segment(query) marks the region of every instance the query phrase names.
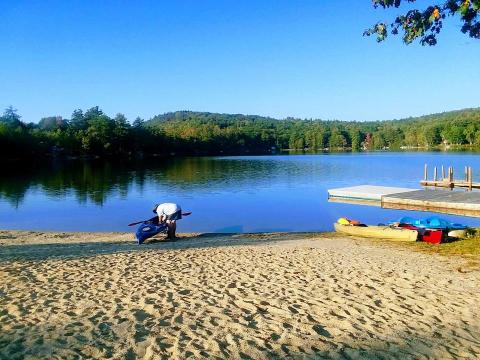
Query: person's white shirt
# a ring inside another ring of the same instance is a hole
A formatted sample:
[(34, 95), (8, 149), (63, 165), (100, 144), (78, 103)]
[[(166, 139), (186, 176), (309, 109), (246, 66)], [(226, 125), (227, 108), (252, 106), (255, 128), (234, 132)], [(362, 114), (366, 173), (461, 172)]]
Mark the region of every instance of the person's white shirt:
[(177, 204), (173, 203), (163, 203), (159, 205), (158, 206), (156, 210), (156, 211), (159, 217), (162, 215), (168, 216), (173, 214), (179, 211), (181, 211), (181, 207)]

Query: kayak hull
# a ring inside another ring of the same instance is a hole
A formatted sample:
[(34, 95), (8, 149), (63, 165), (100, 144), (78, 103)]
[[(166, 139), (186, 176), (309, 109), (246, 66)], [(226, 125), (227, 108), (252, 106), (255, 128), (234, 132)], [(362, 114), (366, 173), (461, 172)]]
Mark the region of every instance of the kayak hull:
[(448, 237), (457, 238), (461, 239), (466, 237), (468, 232), (467, 231), (466, 229), (462, 230), (453, 230), (448, 232)]
[(387, 226), (357, 226), (345, 225), (334, 223), (335, 231), (341, 233), (349, 235), (372, 238), (389, 240), (394, 241), (408, 241), (412, 242), (417, 241), (418, 235), (418, 231), (402, 228), (394, 228)]
[(163, 232), (167, 230), (167, 226), (165, 223), (159, 224), (155, 224), (143, 223), (137, 228), (136, 235), (137, 242), (139, 245), (149, 238), (150, 238), (156, 235), (161, 232)]

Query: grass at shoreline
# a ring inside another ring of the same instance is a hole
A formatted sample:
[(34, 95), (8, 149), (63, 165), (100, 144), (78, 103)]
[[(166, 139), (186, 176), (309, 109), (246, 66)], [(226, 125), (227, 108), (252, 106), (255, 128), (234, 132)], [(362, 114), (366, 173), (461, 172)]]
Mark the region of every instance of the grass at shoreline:
[(450, 242), (447, 242), (437, 245), (424, 242), (408, 243), (417, 249), (423, 251), (431, 253), (435, 253), (446, 256), (450, 255), (469, 256), (480, 256), (480, 233), (479, 231), (465, 238)]
[(424, 242), (404, 243), (408, 247), (416, 251), (432, 254), (436, 254), (448, 257), (459, 257), (465, 260), (465, 265), (458, 268), (458, 271), (463, 272), (475, 270), (480, 270), (480, 231), (477, 230), (476, 233), (464, 239), (440, 244), (437, 245)]

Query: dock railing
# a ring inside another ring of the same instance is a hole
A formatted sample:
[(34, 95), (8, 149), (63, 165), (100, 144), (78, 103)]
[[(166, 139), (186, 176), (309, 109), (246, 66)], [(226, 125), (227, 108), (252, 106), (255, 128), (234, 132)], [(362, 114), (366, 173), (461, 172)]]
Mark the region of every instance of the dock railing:
[(438, 170), (436, 166), (434, 167), (433, 176), (433, 180), (429, 180), (428, 175), (428, 167), (425, 163), (424, 172), (424, 179), (419, 182), (423, 186), (432, 187), (436, 187), (453, 189), (456, 187), (466, 189), (471, 191), (473, 189), (480, 189), (480, 183), (473, 182), (472, 169), (471, 167), (465, 166), (464, 173), (464, 179), (460, 180), (454, 178), (454, 171), (453, 167), (448, 167), (448, 172), (446, 177), (445, 168), (442, 164), (441, 169), (441, 179), (438, 178)]

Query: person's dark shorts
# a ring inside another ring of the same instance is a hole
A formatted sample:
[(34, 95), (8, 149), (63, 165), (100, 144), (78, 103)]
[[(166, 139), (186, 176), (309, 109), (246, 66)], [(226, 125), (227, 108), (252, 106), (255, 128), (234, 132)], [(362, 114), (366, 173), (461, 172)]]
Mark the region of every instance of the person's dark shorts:
[(182, 219), (182, 211), (180, 210), (170, 215), (166, 215), (166, 220), (178, 220)]

